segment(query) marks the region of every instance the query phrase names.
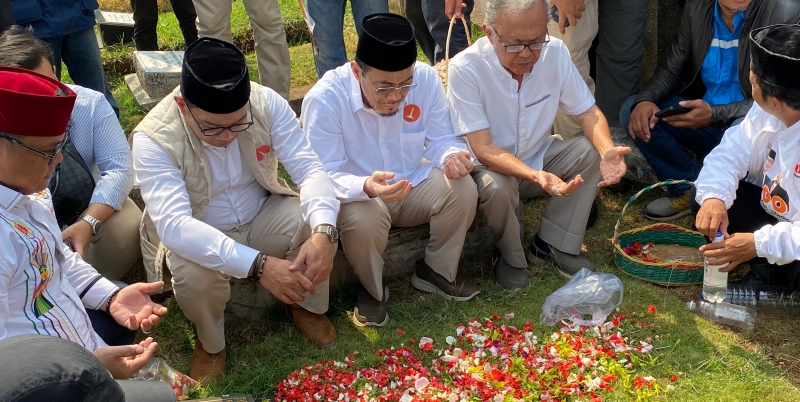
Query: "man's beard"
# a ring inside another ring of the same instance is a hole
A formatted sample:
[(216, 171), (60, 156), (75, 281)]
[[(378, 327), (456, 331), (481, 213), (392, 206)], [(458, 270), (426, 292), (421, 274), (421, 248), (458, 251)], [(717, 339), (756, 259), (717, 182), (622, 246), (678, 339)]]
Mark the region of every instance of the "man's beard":
[(393, 112), (389, 113), (378, 113), (380, 116), (385, 117), (392, 117), (398, 113), (399, 112), (399, 108)]

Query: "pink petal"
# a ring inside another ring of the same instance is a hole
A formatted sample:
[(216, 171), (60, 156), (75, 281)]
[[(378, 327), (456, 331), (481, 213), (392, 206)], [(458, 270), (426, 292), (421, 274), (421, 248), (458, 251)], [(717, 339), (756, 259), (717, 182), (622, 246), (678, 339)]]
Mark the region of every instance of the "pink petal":
[(418, 391), (422, 391), (429, 383), (428, 379), (426, 377), (422, 377), (416, 380), (414, 385), (416, 390)]
[(512, 311), (511, 313), (507, 313), (505, 316), (506, 319), (509, 320), (513, 319), (515, 316), (515, 315)]

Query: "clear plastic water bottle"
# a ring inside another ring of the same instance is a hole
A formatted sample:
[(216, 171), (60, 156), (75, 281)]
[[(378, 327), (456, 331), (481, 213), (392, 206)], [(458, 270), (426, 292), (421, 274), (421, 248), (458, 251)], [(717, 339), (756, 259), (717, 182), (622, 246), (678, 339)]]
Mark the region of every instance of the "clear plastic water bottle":
[(782, 315), (800, 315), (800, 291), (793, 291), (789, 288), (776, 286), (760, 286), (755, 289), (749, 286), (744, 286), (736, 284), (729, 284), (725, 301), (733, 304), (752, 307), (762, 313)]
[[(702, 295), (704, 300), (714, 303), (721, 302), (725, 299), (727, 288), (728, 273), (719, 271), (720, 268), (724, 268), (728, 264), (714, 265), (715, 259), (709, 258), (704, 258), (704, 271)], [(712, 243), (716, 243), (724, 241), (724, 237), (721, 232), (717, 232), (716, 236)]]
[(757, 315), (756, 310), (751, 307), (736, 305), (723, 302), (711, 303), (703, 301), (698, 301), (690, 300), (687, 304), (688, 309), (706, 320), (735, 327), (748, 331), (754, 328)]

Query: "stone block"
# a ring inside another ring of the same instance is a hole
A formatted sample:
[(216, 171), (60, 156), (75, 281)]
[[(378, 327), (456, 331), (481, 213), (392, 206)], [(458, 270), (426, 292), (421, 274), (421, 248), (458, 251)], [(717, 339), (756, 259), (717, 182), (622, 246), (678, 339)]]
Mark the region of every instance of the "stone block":
[(180, 77), (184, 52), (182, 51), (136, 51), (134, 54), (135, 69), (141, 86), (150, 98), (160, 100), (173, 91), (180, 83)]
[(627, 171), (625, 177), (631, 180), (643, 183), (650, 184), (658, 182), (657, 178), (641, 152), (631, 139), (622, 128), (615, 127), (611, 127), (611, 134), (614, 144), (618, 146), (627, 146), (631, 148), (631, 153), (625, 156)]
[(134, 26), (133, 14), (129, 13), (120, 13), (95, 10), (95, 16), (100, 32), (102, 40), (104, 45), (112, 45), (132, 43)]
[(126, 84), (134, 96), (139, 107), (144, 111), (148, 111), (159, 103), (160, 99), (151, 98), (148, 94), (142, 87), (137, 74), (129, 74), (124, 77)]
[[(415, 268), (416, 261), (423, 258), (429, 237), (429, 225), (425, 225), (409, 228), (395, 228), (390, 231), (387, 247), (384, 254), (384, 277), (410, 277)], [(280, 302), (261, 286), (246, 279), (231, 278), (231, 299), (226, 308), (226, 314), (239, 318), (258, 319), (264, 316), (269, 308)], [(492, 240), (493, 236), (486, 225), (486, 219), (481, 212), (478, 212), (466, 236), (461, 261), (468, 261), (482, 258), (489, 259), (493, 257), (495, 248)], [(334, 295), (337, 290), (357, 283), (357, 278), (340, 247), (335, 256), (330, 281), (330, 293)], [(522, 222), (522, 205), (516, 210), (517, 218)]]

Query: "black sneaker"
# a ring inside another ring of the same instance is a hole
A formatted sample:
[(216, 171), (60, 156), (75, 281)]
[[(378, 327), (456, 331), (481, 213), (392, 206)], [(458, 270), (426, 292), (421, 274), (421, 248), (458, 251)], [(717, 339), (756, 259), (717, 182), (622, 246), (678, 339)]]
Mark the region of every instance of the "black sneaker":
[(353, 313), (352, 320), (355, 325), (361, 327), (381, 327), (387, 324), (389, 320), (387, 309), (387, 304), (389, 296), (389, 292), (388, 287), (384, 287), (383, 296), (383, 300), (378, 301), (365, 289), (363, 285), (359, 284), (359, 291), (356, 306)]
[(425, 292), (438, 294), (448, 300), (466, 301), (475, 297), (480, 291), (478, 287), (474, 282), (464, 279), (458, 273), (454, 282), (449, 282), (441, 275), (437, 273), (426, 264), (423, 258), (417, 261), (415, 273), (411, 276), (411, 284), (416, 289)]
[(495, 268), (495, 274), (496, 282), (502, 287), (507, 290), (513, 290), (524, 289), (530, 285), (530, 279), (528, 275), (526, 267), (515, 267), (510, 265), (500, 256)]
[(575, 255), (563, 252), (552, 247), (541, 239), (540, 239), (537, 233), (528, 249), (528, 258), (535, 263), (553, 262), (556, 267), (558, 272), (563, 276), (567, 278), (571, 278), (575, 274), (579, 272), (582, 268), (586, 268), (591, 271), (595, 271), (595, 266), (587, 259), (581, 255)]

